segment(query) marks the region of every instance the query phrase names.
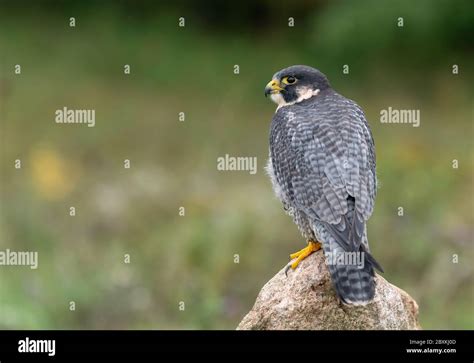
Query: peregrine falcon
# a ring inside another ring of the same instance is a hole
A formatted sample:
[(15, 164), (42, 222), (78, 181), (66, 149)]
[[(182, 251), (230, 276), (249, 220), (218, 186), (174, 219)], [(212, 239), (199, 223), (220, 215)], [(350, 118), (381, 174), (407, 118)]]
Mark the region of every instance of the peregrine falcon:
[[(271, 122), (269, 142), (269, 158), (267, 168), (275, 193), (308, 242), (308, 246), (289, 256), (296, 260), (287, 266), (295, 269), (301, 260), (322, 247), (335, 291), (342, 302), (349, 305), (363, 305), (373, 300), (375, 291), (374, 268), (384, 272), (369, 252), (366, 224), (373, 211), (377, 185), (374, 141), (368, 123), (362, 110), (357, 104), (334, 91), (323, 73), (309, 66), (297, 65), (283, 69), (275, 74), (265, 88), (265, 96), (269, 96), (278, 106)], [(355, 265), (356, 255), (361, 257), (361, 263)]]

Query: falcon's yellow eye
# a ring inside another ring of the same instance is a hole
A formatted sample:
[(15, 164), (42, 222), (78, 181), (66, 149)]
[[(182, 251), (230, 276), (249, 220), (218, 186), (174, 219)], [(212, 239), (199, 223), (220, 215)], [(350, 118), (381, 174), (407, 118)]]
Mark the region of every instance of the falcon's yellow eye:
[(292, 84), (296, 83), (297, 79), (295, 77), (291, 76), (287, 76), (282, 79), (282, 82), (286, 84)]

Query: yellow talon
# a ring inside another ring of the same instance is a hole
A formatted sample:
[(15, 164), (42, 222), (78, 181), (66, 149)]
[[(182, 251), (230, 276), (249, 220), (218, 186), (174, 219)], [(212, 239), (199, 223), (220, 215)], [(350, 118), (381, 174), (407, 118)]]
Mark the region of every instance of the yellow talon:
[(294, 253), (290, 254), (290, 259), (298, 258), (299, 256), (307, 251), (308, 247), (306, 247)]
[(292, 259), (296, 258), (296, 262), (295, 260), (291, 265), (291, 269), (295, 269), (301, 261), (307, 257), (312, 253), (319, 250), (321, 248), (321, 244), (319, 242), (309, 241), (308, 242), (308, 246), (302, 249), (301, 250), (290, 255), (291, 260)]

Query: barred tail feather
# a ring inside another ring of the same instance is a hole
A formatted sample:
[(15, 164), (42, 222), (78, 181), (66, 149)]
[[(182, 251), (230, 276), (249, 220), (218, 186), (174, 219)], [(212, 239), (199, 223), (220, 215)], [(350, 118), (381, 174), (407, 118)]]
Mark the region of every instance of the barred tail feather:
[(337, 242), (332, 233), (330, 233), (324, 225), (318, 225), (317, 229), (321, 239), (327, 264), (333, 285), (338, 296), (343, 303), (351, 305), (364, 305), (372, 301), (375, 295), (374, 266), (372, 262), (373, 258), (366, 250), (363, 244), (361, 244), (358, 251), (361, 259), (363, 258), (363, 264), (359, 265), (355, 264), (343, 264), (337, 263), (333, 258), (348, 251)]
[(370, 264), (366, 264), (363, 269), (358, 269), (357, 266), (329, 265), (329, 269), (335, 290), (338, 296), (344, 304), (355, 305), (364, 305), (371, 302), (373, 300), (375, 293), (374, 273), (373, 268)]

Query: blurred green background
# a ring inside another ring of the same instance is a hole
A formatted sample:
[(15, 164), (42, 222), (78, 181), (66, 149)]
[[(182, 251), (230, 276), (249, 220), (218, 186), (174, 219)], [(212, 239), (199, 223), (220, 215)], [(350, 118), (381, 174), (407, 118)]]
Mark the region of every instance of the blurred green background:
[[(420, 305), (420, 321), (423, 328), (474, 329), (473, 286), (473, 73), (474, 3), (470, 1), (372, 1), (140, 2), (80, 1), (0, 2), (1, 231), (0, 249), (39, 251), (39, 268), (0, 266), (0, 328), (119, 329), (233, 329), (251, 307), (262, 285), (287, 263), (288, 255), (306, 244), (276, 198), (263, 168), (268, 154), (268, 129), (276, 106), (263, 97), (263, 88), (274, 72), (292, 64), (307, 64), (324, 71), (337, 91), (359, 103), (367, 115), (375, 137), (380, 184), (375, 211), (368, 225), (371, 250), (385, 268), (384, 278), (410, 293)], [(63, 107), (96, 109), (96, 126), (55, 124), (55, 110)], [(215, 159), (226, 154), (258, 157), (258, 173), (217, 171)], [(379, 111), (388, 107), (421, 110), (421, 126), (381, 124)], [(14, 159), (22, 159), (22, 169), (14, 169)], [(132, 66), (130, 76), (123, 73), (124, 64)], [(23, 67), (20, 75), (13, 74), (16, 63)], [(76, 17), (76, 28), (69, 27), (69, 17)], [(178, 27), (178, 17), (185, 17), (185, 28)], [(131, 169), (124, 169), (124, 159), (131, 159)], [(288, 17), (295, 18), (295, 27), (288, 27)], [(76, 217), (69, 216), (69, 207), (76, 207)], [(178, 121), (178, 113), (185, 112), (185, 122)], [(458, 65), (460, 74), (452, 74), (453, 65)], [(233, 73), (235, 64), (241, 66), (239, 75)], [(453, 158), (459, 161), (459, 168), (452, 168)], [(459, 264), (452, 263), (454, 253), (459, 256)], [(69, 310), (71, 300), (76, 303), (76, 311)], [(185, 216), (179, 216), (179, 207), (185, 207)], [(398, 207), (404, 207), (404, 216), (398, 216)], [(124, 254), (130, 254), (130, 263), (124, 263)], [(404, 27), (397, 26), (399, 16), (403, 18)], [(350, 74), (342, 71), (347, 63)]]

